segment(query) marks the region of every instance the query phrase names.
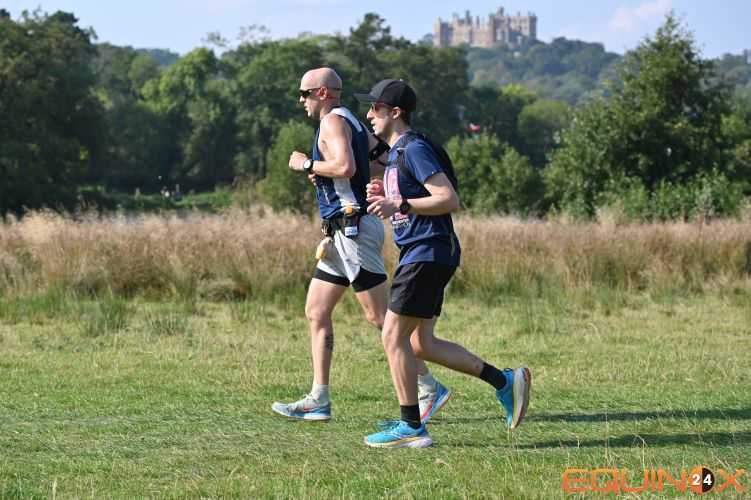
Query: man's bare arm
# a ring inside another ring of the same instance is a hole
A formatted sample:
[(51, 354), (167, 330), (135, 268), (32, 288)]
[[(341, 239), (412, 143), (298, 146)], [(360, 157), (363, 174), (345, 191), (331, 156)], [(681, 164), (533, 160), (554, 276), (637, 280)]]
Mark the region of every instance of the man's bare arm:
[[(334, 114), (328, 114), (321, 122), (319, 138), (319, 148), (326, 160), (315, 160), (313, 167), (313, 174), (331, 178), (351, 178), (357, 169), (351, 145), (351, 130), (342, 117)], [(306, 154), (295, 151), (290, 156), (289, 168), (302, 172), (305, 161), (309, 158)]]
[(351, 130), (344, 118), (332, 113), (322, 119), (319, 140), (319, 147), (326, 160), (316, 160), (312, 170), (318, 175), (331, 178), (350, 178), (355, 174), (356, 164), (351, 144), (352, 136)]

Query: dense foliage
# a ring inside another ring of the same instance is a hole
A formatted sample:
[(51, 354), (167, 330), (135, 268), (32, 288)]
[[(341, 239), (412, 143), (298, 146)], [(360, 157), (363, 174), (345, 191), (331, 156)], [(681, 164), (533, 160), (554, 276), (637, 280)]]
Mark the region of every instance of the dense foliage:
[(101, 133), (103, 117), (101, 104), (92, 93), (96, 78), (92, 63), (96, 50), (91, 41), (91, 33), (77, 27), (76, 20), (72, 15), (59, 12), (51, 16), (24, 16), (20, 22), (12, 22), (5, 11), (0, 12), (0, 132), (0, 213), (25, 207), (73, 205), (76, 201), (77, 185), (83, 182), (88, 170), (97, 161), (103, 141)]
[(539, 41), (532, 42), (517, 49), (513, 49), (502, 45), (491, 49), (479, 48), (468, 48), (468, 60), (471, 80), (473, 84), (491, 83), (500, 85), (521, 84), (543, 97), (562, 100), (571, 104), (575, 104), (603, 92), (602, 82), (614, 76), (616, 66), (622, 60), (620, 55), (607, 52), (602, 44), (556, 38), (550, 44)]
[(367, 90), (382, 77), (404, 78), (415, 87), (420, 100), (413, 125), (447, 146), (457, 166), (465, 208), (476, 211), (542, 215), (552, 208), (590, 216), (600, 207), (618, 205), (631, 215), (646, 218), (688, 217), (696, 213), (731, 214), (751, 191), (751, 68), (746, 57), (728, 55), (713, 63), (701, 57), (693, 40), (671, 16), (655, 36), (624, 57), (605, 52), (602, 45), (556, 38), (552, 43), (535, 42), (519, 50), (460, 48), (439, 49), (393, 36), (382, 18), (370, 13), (346, 34), (311, 36), (280, 40), (258, 37), (253, 26), (235, 47), (215, 33), (206, 40), (222, 47), (221, 54), (203, 46), (180, 57), (167, 51), (95, 44), (93, 31), (82, 29), (72, 13), (25, 13), (16, 21), (0, 9), (0, 213), (22, 213), (35, 207), (72, 208), (83, 202), (111, 205), (126, 193), (209, 191), (226, 184), (252, 186), (251, 193), (276, 207), (304, 211), (311, 199), (310, 187), (285, 169), (290, 149), (310, 150), (315, 123), (306, 119), (295, 93), (303, 72), (324, 65), (335, 67), (345, 81), (344, 104), (364, 118), (364, 109), (352, 98), (355, 91)]
[(739, 188), (732, 181), (744, 181), (738, 170), (730, 168), (728, 134), (723, 134), (723, 118), (730, 114), (728, 88), (713, 78), (712, 64), (698, 56), (691, 36), (682, 30), (674, 19), (669, 18), (652, 39), (648, 39), (628, 55), (621, 71), (622, 85), (610, 99), (596, 101), (578, 111), (571, 126), (563, 133), (562, 144), (546, 172), (548, 192), (559, 205), (580, 213), (592, 214), (598, 206), (620, 200), (628, 200), (629, 209), (644, 218), (670, 218), (693, 215), (697, 212), (726, 213), (740, 203)]

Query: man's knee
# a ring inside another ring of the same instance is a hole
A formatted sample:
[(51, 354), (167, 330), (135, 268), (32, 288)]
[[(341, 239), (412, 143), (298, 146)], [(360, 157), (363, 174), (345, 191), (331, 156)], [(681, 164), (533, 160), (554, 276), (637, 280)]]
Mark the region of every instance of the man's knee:
[(329, 307), (324, 307), (319, 304), (313, 304), (306, 304), (305, 310), (305, 314), (307, 319), (309, 323), (319, 324), (324, 323), (330, 323), (332, 315), (332, 311)]
[(365, 313), (366, 319), (368, 322), (379, 330), (382, 330), (384, 323), (385, 318), (385, 314), (381, 313), (371, 310), (366, 310)]
[(419, 336), (413, 335), (410, 339), (411, 346), (415, 356), (421, 359), (429, 359), (430, 353), (428, 343), (424, 342)]
[(382, 328), (381, 338), (384, 348), (388, 351), (395, 348), (399, 341), (399, 334), (398, 329), (393, 326), (395, 325), (387, 325)]

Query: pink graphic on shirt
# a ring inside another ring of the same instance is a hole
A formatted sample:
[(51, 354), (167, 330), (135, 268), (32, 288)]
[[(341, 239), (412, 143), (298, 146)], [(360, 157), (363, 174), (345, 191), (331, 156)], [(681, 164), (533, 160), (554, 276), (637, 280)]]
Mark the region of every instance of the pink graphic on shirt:
[[(398, 168), (388, 168), (384, 175), (384, 188), (387, 199), (397, 199), (402, 198), (398, 184)], [(409, 216), (398, 212), (391, 216), (391, 225), (398, 226), (409, 224)]]

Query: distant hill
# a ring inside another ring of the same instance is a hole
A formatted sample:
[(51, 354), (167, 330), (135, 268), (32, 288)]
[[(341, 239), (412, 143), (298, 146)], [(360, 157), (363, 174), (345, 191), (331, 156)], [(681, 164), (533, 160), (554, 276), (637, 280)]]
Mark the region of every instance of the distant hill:
[(149, 55), (156, 60), (160, 67), (166, 67), (170, 66), (176, 62), (180, 59), (180, 55), (176, 53), (166, 49), (145, 49), (142, 48), (134, 50), (139, 54), (145, 54)]
[[(474, 85), (493, 84), (498, 85), (519, 84), (532, 90), (542, 97), (557, 99), (576, 105), (596, 95), (602, 95), (606, 90), (602, 84), (606, 80), (617, 80), (617, 66), (621, 63), (623, 56), (605, 50), (603, 44), (557, 38), (549, 43), (537, 41), (516, 50), (501, 46), (491, 49), (467, 47), (470, 81)], [(751, 53), (740, 55), (727, 54), (714, 61), (717, 75), (733, 87), (738, 95), (751, 99)]]
[(735, 88), (736, 94), (751, 101), (751, 51), (741, 55), (726, 54), (714, 61), (716, 72), (726, 82)]
[(615, 67), (622, 60), (622, 56), (605, 50), (603, 44), (556, 38), (550, 43), (538, 41), (526, 45), (517, 50), (502, 46), (490, 49), (472, 47), (467, 49), (467, 58), (469, 65), (470, 80), (473, 85), (488, 83), (504, 85), (519, 84), (529, 88), (544, 97), (562, 100), (572, 104), (576, 104), (592, 95), (601, 91), (601, 84), (604, 79), (615, 75)]

